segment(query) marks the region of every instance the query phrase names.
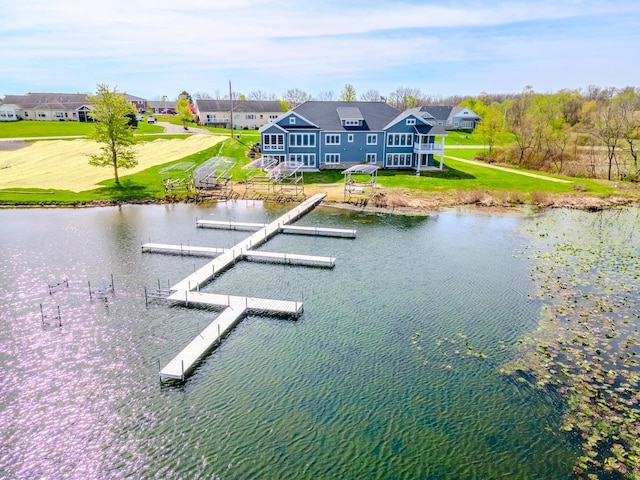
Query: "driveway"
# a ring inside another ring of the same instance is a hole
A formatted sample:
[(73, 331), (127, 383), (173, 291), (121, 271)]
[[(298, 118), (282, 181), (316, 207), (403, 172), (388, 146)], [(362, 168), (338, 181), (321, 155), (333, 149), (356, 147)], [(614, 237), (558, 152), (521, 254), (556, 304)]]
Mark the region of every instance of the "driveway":
[(182, 134), (186, 133), (197, 134), (211, 134), (210, 130), (194, 127), (189, 126), (187, 131), (181, 125), (177, 125), (166, 122), (158, 122), (157, 125), (165, 128), (164, 134)]

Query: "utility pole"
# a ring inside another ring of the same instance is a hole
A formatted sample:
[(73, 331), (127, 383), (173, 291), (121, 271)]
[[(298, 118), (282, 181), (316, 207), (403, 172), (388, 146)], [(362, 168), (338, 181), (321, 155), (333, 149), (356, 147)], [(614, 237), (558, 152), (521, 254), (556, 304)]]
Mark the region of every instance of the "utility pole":
[(233, 123), (233, 102), (232, 91), (231, 82), (229, 79), (229, 89), (230, 109), (230, 121), (231, 137), (233, 137), (233, 128), (234, 130)]

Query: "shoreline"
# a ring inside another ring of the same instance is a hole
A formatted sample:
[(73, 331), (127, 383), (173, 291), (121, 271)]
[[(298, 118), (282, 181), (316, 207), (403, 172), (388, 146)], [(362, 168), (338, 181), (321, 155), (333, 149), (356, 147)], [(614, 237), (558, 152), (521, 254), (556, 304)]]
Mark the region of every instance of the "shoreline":
[[(478, 214), (498, 214), (527, 215), (554, 208), (565, 208), (593, 212), (608, 210), (629, 206), (640, 206), (640, 199), (633, 197), (610, 196), (603, 197), (578, 192), (574, 194), (538, 194), (530, 201), (525, 201), (520, 197), (526, 192), (493, 192), (482, 190), (455, 192), (426, 193), (409, 190), (404, 191), (387, 191), (371, 199), (359, 199), (355, 202), (337, 199), (335, 193), (321, 202), (321, 206), (373, 213), (401, 215), (430, 215), (455, 210)], [(101, 200), (72, 204), (46, 204), (0, 205), (0, 209), (45, 208), (91, 208), (130, 205), (164, 205), (179, 203), (192, 203), (207, 204), (237, 200), (257, 200), (278, 203), (298, 202), (311, 195), (327, 189), (314, 187), (311, 192), (303, 197), (281, 196), (272, 198), (262, 195), (248, 195), (244, 192), (234, 199), (200, 199), (192, 198), (158, 199), (122, 201)]]

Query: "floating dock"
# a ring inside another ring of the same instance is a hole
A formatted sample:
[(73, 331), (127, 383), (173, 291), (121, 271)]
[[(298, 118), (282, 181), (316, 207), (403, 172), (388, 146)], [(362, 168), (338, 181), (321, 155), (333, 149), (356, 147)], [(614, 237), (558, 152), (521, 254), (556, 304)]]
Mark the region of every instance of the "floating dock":
[(161, 380), (178, 380), (183, 381), (194, 369), (200, 360), (219, 343), (224, 335), (229, 331), (248, 313), (265, 313), (297, 317), (302, 314), (303, 308), (302, 302), (296, 302), (247, 297), (195, 292), (176, 292), (167, 298), (172, 301), (182, 303), (187, 306), (191, 305), (207, 306), (225, 309), (159, 372)]
[[(242, 251), (242, 259), (250, 261), (305, 266), (311, 266), (333, 268), (335, 265), (335, 257), (291, 254), (254, 250)], [(142, 252), (163, 253), (200, 256), (218, 256), (227, 250), (222, 248), (189, 246), (151, 243), (146, 243), (142, 245)]]
[[(356, 229), (344, 229), (324, 227), (299, 226), (291, 225), (281, 225), (279, 233), (294, 234), (301, 234), (330, 237), (352, 238), (356, 238)], [(267, 224), (241, 222), (202, 220), (196, 220), (196, 226), (202, 228), (208, 228), (232, 230), (255, 231), (265, 228)]]
[[(235, 296), (200, 292), (200, 288), (207, 284), (213, 277), (243, 259), (252, 257), (270, 261), (299, 262), (303, 261), (312, 262), (329, 261), (334, 265), (335, 257), (319, 257), (263, 252), (254, 250), (281, 231), (287, 226), (315, 207), (324, 198), (325, 194), (318, 194), (311, 197), (274, 221), (261, 227), (250, 236), (229, 249), (220, 249), (203, 247), (179, 246), (181, 252), (189, 254), (197, 254), (217, 255), (213, 260), (170, 288), (171, 294), (167, 297), (170, 301), (182, 303), (186, 306), (193, 305), (201, 305), (223, 309), (221, 313), (193, 340), (159, 372), (161, 380), (173, 379), (183, 381), (194, 369), (197, 364), (243, 316), (250, 312), (256, 312), (298, 317), (303, 311), (303, 302), (297, 302)], [(178, 253), (177, 246), (148, 243), (145, 250), (150, 252), (154, 248), (167, 252)], [(250, 224), (240, 224), (245, 228)]]

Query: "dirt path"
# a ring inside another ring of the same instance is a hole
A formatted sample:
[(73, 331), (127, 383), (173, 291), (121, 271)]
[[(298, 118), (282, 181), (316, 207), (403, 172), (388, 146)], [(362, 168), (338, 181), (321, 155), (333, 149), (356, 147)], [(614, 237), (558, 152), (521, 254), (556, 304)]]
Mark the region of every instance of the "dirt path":
[(568, 180), (551, 177), (537, 174), (504, 167), (471, 160), (464, 159), (448, 155), (445, 155), (445, 158), (449, 158), (457, 161), (486, 168), (490, 168), (506, 172), (548, 181), (552, 182), (569, 184), (574, 182)]

